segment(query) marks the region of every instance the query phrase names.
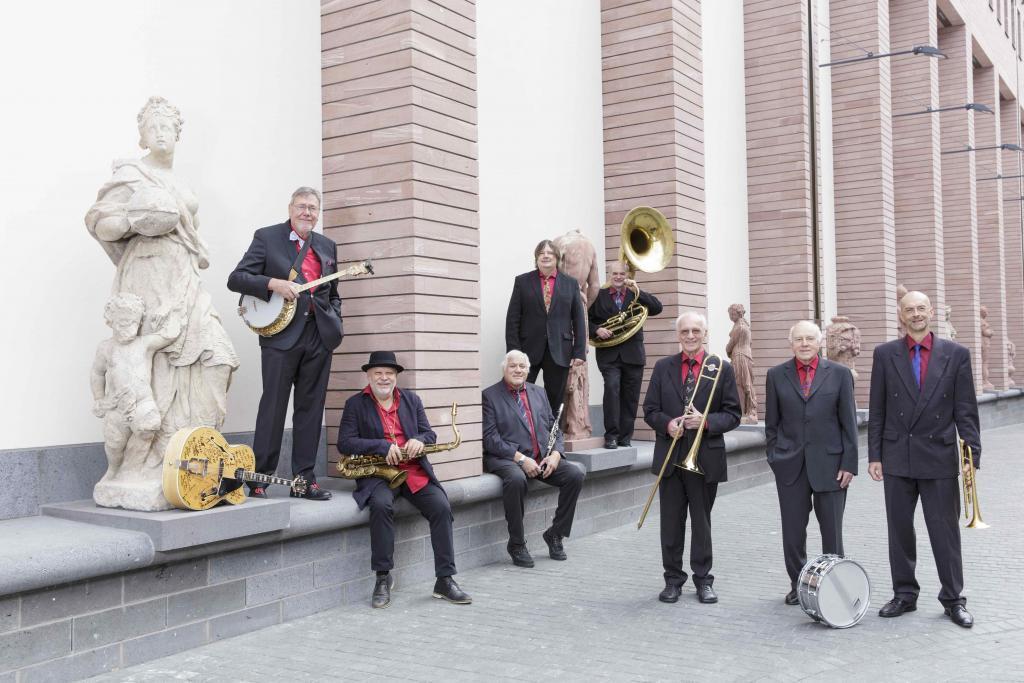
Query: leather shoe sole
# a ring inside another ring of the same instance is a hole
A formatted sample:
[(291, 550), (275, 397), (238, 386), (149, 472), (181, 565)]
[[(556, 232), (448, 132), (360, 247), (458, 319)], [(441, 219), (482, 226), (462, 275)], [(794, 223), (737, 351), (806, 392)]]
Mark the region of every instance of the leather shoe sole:
[(786, 605), (795, 605), (799, 604), (799, 598), (798, 594), (796, 590), (791, 590), (785, 597), (784, 601)]
[(677, 602), (681, 593), (681, 587), (672, 585), (667, 585), (661, 592), (658, 597), (659, 601), (666, 603), (673, 603)]

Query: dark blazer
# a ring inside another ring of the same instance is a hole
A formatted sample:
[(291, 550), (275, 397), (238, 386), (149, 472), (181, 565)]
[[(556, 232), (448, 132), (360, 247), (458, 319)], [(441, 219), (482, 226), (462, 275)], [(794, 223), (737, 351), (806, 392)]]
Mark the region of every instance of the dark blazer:
[[(374, 398), (360, 391), (346, 401), (339, 427), (337, 450), (342, 455), (387, 455), (391, 442), (386, 439)], [(398, 415), (402, 430), (407, 439), (416, 439), (426, 444), (435, 444), (437, 438), (428, 421), (421, 399), (412, 391), (399, 389), (399, 402)], [(353, 496), (358, 506), (362, 510), (376, 486), (386, 485), (386, 481), (378, 476), (358, 479)], [(440, 486), (427, 456), (420, 456), (419, 461), (431, 482)]]
[[(727, 361), (719, 359), (721, 376), (715, 389), (697, 459), (698, 465), (704, 471), (707, 484), (727, 481), (726, 455), (723, 434), (734, 429), (740, 424), (741, 413), (733, 368)], [(681, 374), (682, 356), (678, 353), (660, 360), (655, 364), (643, 405), (645, 422), (657, 433), (651, 472), (659, 474), (672, 440), (667, 431), (669, 422), (685, 413), (684, 394)], [(670, 467), (682, 461), (688, 453), (696, 435), (695, 430), (687, 430), (678, 442), (670, 463)], [(703, 411), (711, 388), (711, 380), (703, 380), (694, 397), (694, 404), (698, 411)]]
[[(505, 459), (512, 459), (516, 451), (532, 457), (532, 446), (528, 423), (523, 417), (518, 404), (502, 380), (485, 389), (482, 394), (482, 429), (484, 454)], [(533, 383), (525, 383), (527, 398), (534, 421), (535, 434), (543, 457), (554, 421), (554, 417), (545, 391)], [(564, 454), (563, 438), (559, 429), (553, 449)]]
[(910, 354), (904, 337), (879, 345), (874, 349), (870, 391), (868, 442), (870, 462), (882, 462), (883, 473), (911, 478), (930, 479), (957, 477), (960, 469), (956, 433), (971, 446), (976, 466), (980, 463), (981, 450), (978, 411), (969, 350), (959, 344), (934, 336), (924, 386), (919, 390), (913, 377)]
[[(642, 327), (635, 335), (621, 344), (609, 347), (596, 349), (596, 359), (598, 366), (606, 365), (616, 361), (643, 366), (646, 361), (645, 349), (643, 341), (643, 332)], [(589, 309), (589, 335), (591, 339), (597, 339), (596, 332), (609, 318), (619, 313), (611, 294), (611, 287), (600, 289), (594, 302)], [(661, 302), (651, 294), (641, 289), (638, 302), (647, 308), (649, 316), (655, 316), (661, 313), (663, 309)], [(623, 309), (636, 299), (632, 290), (627, 288)]]
[(557, 271), (549, 313), (545, 311), (538, 271), (536, 269), (516, 277), (506, 316), (506, 351), (520, 350), (527, 354), (532, 366), (540, 366), (546, 344), (556, 365), (569, 368), (572, 358), (586, 359), (586, 332), (585, 311), (577, 281)]
[(812, 491), (819, 492), (840, 490), (836, 477), (840, 469), (857, 474), (858, 458), (858, 435), (853, 377), (849, 368), (820, 357), (808, 398), (803, 397), (795, 360), (791, 359), (768, 370), (766, 382), (765, 425), (768, 461), (778, 480), (789, 486), (795, 481), (805, 466)]
[[(252, 242), (233, 272), (229, 276), (227, 284), (229, 290), (269, 300), (272, 295), (267, 286), (271, 278), (286, 279), (297, 256), (296, 243), (290, 240), (291, 227), (289, 221), (280, 224), (259, 229), (254, 234)], [(339, 346), (344, 335), (341, 314), (341, 299), (338, 293), (337, 279), (328, 284), (317, 287), (312, 294), (317, 328), (325, 348), (332, 351)], [(310, 292), (303, 292), (298, 300), (295, 317), (285, 329), (271, 337), (259, 337), (260, 346), (283, 350), (291, 349), (299, 338), (306, 321), (304, 313), (309, 308)], [(319, 257), (323, 277), (337, 272), (337, 245), (330, 239), (320, 233), (312, 232), (310, 249)], [(305, 280), (300, 272), (295, 282), (304, 284)]]

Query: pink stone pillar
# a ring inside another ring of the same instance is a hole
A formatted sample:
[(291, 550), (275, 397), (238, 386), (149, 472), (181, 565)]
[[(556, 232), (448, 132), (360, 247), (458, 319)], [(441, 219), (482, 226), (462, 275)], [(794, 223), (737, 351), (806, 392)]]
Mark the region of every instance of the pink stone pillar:
[[(1015, 151), (1007, 150), (1002, 152), (1002, 175), (1011, 179), (999, 182), (1003, 193), (1004, 255), (1004, 269), (1006, 281), (1006, 337), (1024, 354), (1024, 309), (1024, 264), (1022, 256), (1021, 192), (1021, 178), (1010, 178), (1024, 173), (1020, 163), (1020, 154)], [(1002, 143), (1016, 143), (1018, 127), (1017, 115), (1018, 99), (1003, 101), (1000, 110), (1000, 132)], [(1024, 386), (1024, 355), (1021, 354), (1014, 381), (1017, 386)]]

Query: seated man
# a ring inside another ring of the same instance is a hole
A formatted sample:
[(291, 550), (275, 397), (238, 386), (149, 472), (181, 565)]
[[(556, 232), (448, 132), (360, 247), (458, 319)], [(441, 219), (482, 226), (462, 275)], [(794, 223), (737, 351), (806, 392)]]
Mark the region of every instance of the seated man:
[(360, 509), (370, 506), (371, 567), (377, 576), (371, 602), (373, 608), (388, 607), (394, 582), (392, 575), (395, 533), (393, 505), (397, 495), (404, 497), (428, 520), (434, 557), (436, 580), (432, 596), (459, 604), (469, 604), (472, 600), (456, 583), (452, 577), (456, 572), (451, 508), (447, 497), (426, 457), (419, 457), (425, 445), (436, 443), (436, 434), (432, 431), (421, 400), (414, 392), (397, 388), (397, 375), (404, 370), (393, 352), (374, 351), (362, 369), (367, 375), (369, 385), (346, 401), (339, 429), (337, 447), (340, 453), (348, 455), (386, 455), (388, 464), (399, 467), (408, 473), (406, 482), (396, 489), (390, 489), (382, 477), (359, 478), (353, 496)]
[(503, 379), (484, 390), (482, 398), (483, 462), (485, 471), (498, 475), (502, 479), (503, 502), (509, 533), (508, 551), (515, 566), (534, 567), (534, 562), (526, 546), (523, 520), (528, 479), (538, 477), (545, 483), (560, 488), (558, 503), (552, 524), (542, 535), (549, 549), (549, 556), (555, 560), (567, 560), (561, 539), (570, 535), (576, 504), (584, 479), (584, 473), (571, 463), (561, 465), (562, 438), (560, 432), (552, 443), (549, 438), (555, 421), (545, 391), (526, 381), (530, 368), (529, 358), (521, 351), (513, 350), (508, 352), (502, 364)]

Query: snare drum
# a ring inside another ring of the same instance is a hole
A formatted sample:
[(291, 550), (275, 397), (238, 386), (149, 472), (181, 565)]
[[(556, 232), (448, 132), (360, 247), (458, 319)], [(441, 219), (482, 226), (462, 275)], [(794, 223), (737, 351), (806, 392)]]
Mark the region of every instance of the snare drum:
[(870, 581), (863, 567), (855, 561), (832, 554), (824, 554), (808, 561), (801, 571), (797, 583), (799, 603), (804, 612), (816, 621), (820, 621), (833, 628), (848, 628), (857, 624), (868, 610), (870, 601)]

